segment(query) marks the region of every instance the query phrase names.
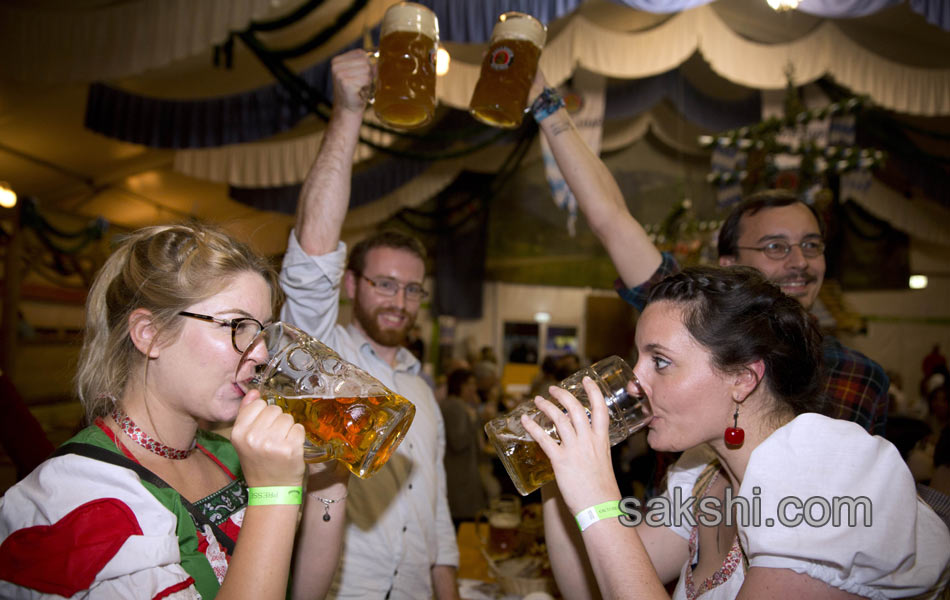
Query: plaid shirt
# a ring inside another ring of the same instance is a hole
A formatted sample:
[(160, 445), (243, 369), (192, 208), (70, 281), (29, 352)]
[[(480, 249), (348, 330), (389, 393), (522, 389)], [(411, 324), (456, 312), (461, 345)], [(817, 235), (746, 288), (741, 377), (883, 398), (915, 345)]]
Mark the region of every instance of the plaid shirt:
[[(823, 360), (825, 368), (825, 383), (823, 391), (829, 401), (825, 414), (831, 417), (854, 421), (874, 435), (884, 435), (887, 417), (889, 380), (882, 367), (866, 356), (843, 345), (833, 336), (825, 335), (823, 341)], [(620, 297), (640, 311), (645, 307), (651, 287), (667, 276), (679, 272), (680, 268), (671, 254), (664, 252), (661, 265), (647, 281), (633, 288), (625, 288), (621, 280), (616, 281), (615, 286)]]

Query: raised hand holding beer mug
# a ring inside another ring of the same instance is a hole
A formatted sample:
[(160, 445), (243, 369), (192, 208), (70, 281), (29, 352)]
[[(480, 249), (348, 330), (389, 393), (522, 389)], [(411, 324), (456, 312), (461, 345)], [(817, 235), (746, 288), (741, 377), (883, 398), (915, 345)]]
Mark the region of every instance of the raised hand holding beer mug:
[[(634, 373), (627, 363), (617, 356), (611, 356), (577, 372), (560, 382), (556, 386), (571, 393), (585, 408), (590, 416), (590, 404), (582, 382), (585, 376), (592, 379), (604, 396), (609, 416), (609, 441), (614, 446), (648, 424), (652, 414), (649, 401)], [(492, 420), (485, 425), (486, 434), (520, 494), (526, 495), (554, 479), (553, 467), (542, 449), (525, 429), (521, 422), (522, 415), (526, 415), (540, 426), (548, 436), (558, 439), (557, 431), (552, 421), (536, 407), (532, 399), (521, 404), (509, 413)], [(562, 409), (556, 399), (545, 393), (543, 396)]]
[(432, 11), (423, 5), (410, 2), (402, 2), (389, 7), (382, 21), (378, 51), (372, 55), (377, 58), (376, 79), (369, 100), (373, 105), (377, 117), (385, 124), (395, 128), (410, 129), (427, 125), (434, 117), (436, 106), (436, 61), (439, 38), (438, 19)]
[(394, 393), (366, 372), (341, 358), (331, 349), (301, 330), (282, 322), (275, 322), (264, 328), (244, 351), (238, 369), (238, 373), (248, 373), (248, 362), (255, 364), (256, 377), (245, 382), (248, 388), (256, 387), (265, 401), (279, 406), (305, 428), (304, 459), (308, 462), (321, 462), (335, 459), (345, 464), (350, 471), (361, 478), (369, 478), (389, 459), (407, 432), (415, 414), (415, 407), (403, 397)]
[(483, 60), (480, 75), (470, 103), (470, 113), (477, 119), (491, 126), (503, 128), (517, 128), (521, 124), (526, 108), (528, 94), (537, 71), (539, 58), (546, 41), (546, 27), (531, 15), (512, 11), (501, 14), (493, 30), (488, 51)]

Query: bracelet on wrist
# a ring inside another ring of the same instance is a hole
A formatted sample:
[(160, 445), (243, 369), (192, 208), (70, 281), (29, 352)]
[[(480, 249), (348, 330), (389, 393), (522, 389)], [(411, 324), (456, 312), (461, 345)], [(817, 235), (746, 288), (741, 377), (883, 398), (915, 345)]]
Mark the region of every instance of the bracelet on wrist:
[(324, 522), (332, 520), (329, 512), (330, 504), (334, 503), (341, 502), (347, 498), (348, 494), (349, 493), (345, 493), (342, 497), (335, 499), (331, 499), (323, 498), (314, 494), (310, 494), (314, 499), (319, 501), (323, 503), (325, 512), (322, 518)]
[(303, 495), (302, 486), (282, 486), (248, 487), (248, 506), (283, 505), (301, 505)]
[(565, 106), (563, 99), (557, 91), (553, 88), (545, 87), (541, 93), (534, 101), (531, 105), (530, 110), (536, 122), (539, 123), (546, 118), (553, 114), (560, 108)]
[(606, 519), (618, 517), (623, 514), (619, 507), (619, 501), (610, 501), (591, 506), (579, 512), (575, 516), (579, 528), (582, 532), (598, 521)]

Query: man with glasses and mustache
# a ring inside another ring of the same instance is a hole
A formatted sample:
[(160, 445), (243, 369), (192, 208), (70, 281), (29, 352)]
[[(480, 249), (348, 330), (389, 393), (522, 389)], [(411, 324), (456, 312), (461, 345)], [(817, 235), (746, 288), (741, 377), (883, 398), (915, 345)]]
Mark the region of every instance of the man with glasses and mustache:
[[(680, 269), (671, 254), (658, 252), (643, 228), (630, 213), (618, 185), (606, 166), (583, 142), (561, 101), (559, 108), (553, 106), (542, 112), (539, 127), (549, 143), (556, 160), (591, 228), (606, 248), (619, 275), (616, 286), (620, 296), (639, 310), (643, 308), (652, 285)], [(720, 231), (718, 245), (719, 265), (742, 265), (754, 267), (808, 310), (814, 305), (825, 274), (823, 224), (814, 209), (787, 190), (769, 190), (751, 195), (732, 210)], [(825, 387), (829, 416), (855, 421), (873, 434), (883, 435), (887, 417), (889, 380), (881, 366), (859, 352), (846, 347), (833, 337), (826, 335), (824, 345)], [(544, 85), (543, 74), (535, 82), (532, 97), (539, 96)]]
[[(412, 600), (435, 597), (439, 600), (458, 599), (456, 576), (459, 553), (447, 500), (444, 464), (445, 432), (441, 413), (431, 388), (420, 375), (421, 364), (404, 345), (427, 293), (424, 286), (426, 252), (417, 239), (392, 231), (375, 234), (353, 246), (348, 259), (340, 234), (349, 201), (352, 164), (366, 102), (361, 91), (371, 84), (371, 68), (365, 52), (356, 50), (333, 58), (334, 108), (315, 161), (301, 191), (295, 228), (290, 236), (280, 278), (286, 298), (280, 318), (302, 328), (412, 402), (417, 411), (406, 437), (386, 464), (369, 479), (350, 478), (346, 513), (348, 521), (343, 544), (343, 557), (328, 598)], [(353, 306), (354, 321), (347, 326), (337, 324), (341, 284)]]

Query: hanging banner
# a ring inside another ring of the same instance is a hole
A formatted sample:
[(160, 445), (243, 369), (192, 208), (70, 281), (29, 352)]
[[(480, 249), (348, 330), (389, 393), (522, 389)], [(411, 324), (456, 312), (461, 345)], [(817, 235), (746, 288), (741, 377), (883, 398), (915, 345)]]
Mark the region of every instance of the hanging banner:
[[(572, 80), (559, 87), (558, 91), (564, 99), (566, 107), (583, 140), (595, 155), (599, 155), (601, 145), (606, 93), (606, 77), (579, 68)], [(546, 139), (542, 135), (541, 146), (546, 178), (550, 186), (555, 203), (560, 209), (568, 211), (567, 225), (569, 234), (574, 238), (576, 231), (577, 201), (564, 179)]]

